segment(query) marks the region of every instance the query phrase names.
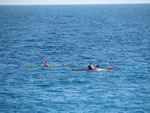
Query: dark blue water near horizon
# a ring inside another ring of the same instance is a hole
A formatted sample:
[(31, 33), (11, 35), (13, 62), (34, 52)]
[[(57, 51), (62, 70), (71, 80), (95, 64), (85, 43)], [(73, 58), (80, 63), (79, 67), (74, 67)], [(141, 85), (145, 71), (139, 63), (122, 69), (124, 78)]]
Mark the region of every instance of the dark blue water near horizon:
[[(135, 4), (133, 5), (74, 5), (62, 6), (58, 5), (54, 6), (0, 6), (0, 113), (149, 113), (150, 111), (150, 30), (150, 4)], [(98, 63), (102, 68), (115, 67), (117, 69), (110, 71), (72, 71), (72, 69), (85, 69), (91, 61), (95, 67)], [(52, 58), (52, 64), (72, 64), (71, 66), (49, 67), (43, 67), (44, 63), (47, 59), (49, 62)], [(36, 68), (27, 68), (28, 65), (33, 66), (41, 66)]]

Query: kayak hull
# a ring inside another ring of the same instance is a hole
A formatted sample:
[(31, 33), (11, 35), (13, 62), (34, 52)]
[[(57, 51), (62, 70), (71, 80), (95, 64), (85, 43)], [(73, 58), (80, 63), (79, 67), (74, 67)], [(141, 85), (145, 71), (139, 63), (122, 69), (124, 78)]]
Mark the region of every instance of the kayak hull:
[(116, 68), (114, 67), (110, 68), (100, 68), (88, 69), (72, 69), (72, 71), (95, 71), (108, 70), (112, 70)]
[[(69, 66), (73, 64), (63, 64), (61, 65), (50, 65), (46, 67), (51, 67), (60, 66)], [(31, 68), (37, 68), (44, 67), (46, 66), (26, 66), (24, 67)]]

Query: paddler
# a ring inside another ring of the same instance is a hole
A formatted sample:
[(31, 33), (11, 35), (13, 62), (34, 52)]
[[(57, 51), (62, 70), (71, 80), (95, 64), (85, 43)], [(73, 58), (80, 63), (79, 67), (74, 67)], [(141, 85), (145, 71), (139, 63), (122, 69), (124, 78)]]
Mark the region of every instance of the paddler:
[(49, 64), (47, 60), (45, 63), (45, 67), (48, 67), (50, 63)]
[(88, 64), (88, 69), (90, 70), (95, 68), (93, 66), (91, 62), (89, 66)]

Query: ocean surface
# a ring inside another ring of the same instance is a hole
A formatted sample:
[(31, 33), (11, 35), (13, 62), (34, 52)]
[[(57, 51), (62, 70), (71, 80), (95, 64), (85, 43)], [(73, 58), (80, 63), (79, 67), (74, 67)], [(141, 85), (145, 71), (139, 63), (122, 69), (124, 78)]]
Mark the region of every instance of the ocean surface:
[[(0, 6), (0, 113), (150, 113), (150, 4), (134, 4), (132, 5), (72, 5), (26, 6)], [(95, 66), (99, 64), (101, 68), (115, 67), (115, 69), (110, 71), (72, 71), (72, 69), (86, 69), (90, 62)], [(73, 64), (68, 66), (44, 67), (45, 60), (51, 61), (52, 65)], [(25, 66), (37, 66), (39, 67), (29, 68)]]

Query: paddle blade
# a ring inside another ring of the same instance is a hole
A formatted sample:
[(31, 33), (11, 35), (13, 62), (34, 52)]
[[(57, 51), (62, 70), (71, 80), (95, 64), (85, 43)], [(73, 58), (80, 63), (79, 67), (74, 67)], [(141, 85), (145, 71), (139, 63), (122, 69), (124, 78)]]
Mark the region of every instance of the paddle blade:
[(99, 67), (101, 65), (96, 65), (96, 67)]

